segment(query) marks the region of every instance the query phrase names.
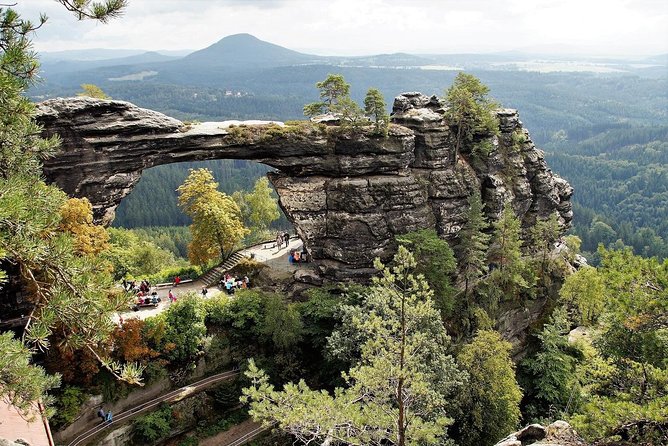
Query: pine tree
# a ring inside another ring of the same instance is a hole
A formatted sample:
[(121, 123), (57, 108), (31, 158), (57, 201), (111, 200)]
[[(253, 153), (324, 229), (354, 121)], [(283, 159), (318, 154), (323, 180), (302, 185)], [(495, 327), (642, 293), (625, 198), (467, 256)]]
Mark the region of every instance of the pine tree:
[(455, 79), (452, 86), (446, 91), (446, 98), (447, 108), (445, 114), (446, 119), (456, 130), (456, 144), (454, 158), (456, 162), (459, 153), (464, 148), (471, 150), (475, 137), (479, 135), (490, 136), (498, 133), (498, 120), (494, 111), (499, 106), (487, 97), (490, 89), (483, 84), (475, 76), (460, 72)]
[[(41, 139), (40, 129), (33, 119), (35, 107), (23, 94), (35, 79), (38, 65), (28, 36), (47, 20), (43, 15), (37, 25), (24, 20), (13, 10), (0, 8), (0, 146), (0, 261), (4, 264), (18, 265), (20, 272), (19, 280), (27, 299), (35, 304), (25, 331), (23, 347), (8, 334), (0, 335), (0, 394), (25, 414), (40, 395), (46, 404), (50, 401), (44, 393), (59, 382), (57, 378), (46, 376), (42, 369), (30, 365), (32, 350), (48, 348), (53, 329), (61, 327), (62, 348), (83, 349), (95, 357), (113, 374), (130, 382), (139, 383), (142, 368), (131, 365), (124, 367), (100, 356), (101, 347), (111, 332), (110, 314), (128, 306), (125, 296), (112, 290), (107, 267), (97, 255), (100, 244), (89, 250), (79, 243), (85, 238), (95, 238), (102, 233), (88, 224), (87, 209), (76, 213), (85, 223), (69, 221), (66, 210), (67, 196), (56, 187), (47, 185), (42, 181), (41, 160), (53, 154), (57, 144), (56, 139)], [(91, 4), (98, 19), (110, 17), (121, 10), (121, 4), (96, 7)], [(6, 280), (8, 272), (1, 270), (0, 280)]]
[(304, 106), (304, 114), (307, 116), (314, 116), (320, 114), (333, 112), (337, 104), (344, 98), (349, 97), (350, 85), (346, 83), (342, 75), (338, 74), (329, 74), (325, 80), (316, 83), (316, 88), (320, 89), (320, 102), (311, 103)]
[(374, 124), (375, 133), (381, 135), (386, 136), (389, 128), (389, 115), (387, 114), (385, 101), (380, 91), (375, 88), (370, 88), (367, 92), (364, 100), (365, 110), (365, 114), (373, 120)]
[(539, 220), (531, 229), (531, 237), (536, 258), (539, 264), (538, 270), (541, 283), (546, 284), (550, 265), (550, 260), (549, 256), (554, 247), (555, 242), (559, 239), (560, 233), (560, 227), (557, 214), (553, 212), (547, 220)]
[(77, 93), (77, 96), (81, 96), (93, 98), (98, 99), (111, 99), (99, 86), (92, 84), (81, 84), (82, 92)]
[(488, 224), (483, 213), (484, 206), (479, 192), (475, 191), (469, 198), (469, 207), (466, 213), (466, 222), (458, 234), (459, 241), (456, 247), (456, 251), (459, 262), (459, 268), (464, 279), (464, 294), (468, 299), (473, 283), (487, 272), (487, 265), (486, 261), (490, 238), (490, 235), (484, 232), (488, 228)]
[(268, 376), (251, 362), (247, 375), (253, 384), (244, 390), (244, 400), (250, 403), (252, 417), (266, 425), (277, 423), (279, 428), (293, 435), (301, 441), (323, 444), (377, 445), (394, 444), (403, 446), (421, 444), (444, 444), (447, 440), (446, 427), (453, 421), (448, 415), (450, 397), (466, 377), (457, 368), (448, 352), (449, 340), (438, 313), (431, 300), (431, 292), (423, 279), (412, 274), (416, 264), (414, 257), (403, 247), (399, 247), (393, 267), (387, 267), (377, 261), (375, 266), (381, 270), (381, 276), (375, 279), (361, 307), (349, 312), (351, 316), (344, 324), (354, 329), (362, 340), (360, 361), (344, 375), (348, 387), (335, 389), (333, 393), (311, 390), (302, 379), (298, 384), (287, 383), (282, 391), (277, 391), (268, 381)]
[(493, 223), (494, 230), (488, 254), (489, 261), (497, 267), (490, 273), (490, 280), (503, 294), (507, 298), (516, 299), (522, 291), (527, 290), (533, 283), (532, 275), (527, 263), (522, 257), (521, 247), (522, 241), (520, 237), (521, 231), (521, 224), (514, 212), (510, 203), (506, 203), (500, 218)]

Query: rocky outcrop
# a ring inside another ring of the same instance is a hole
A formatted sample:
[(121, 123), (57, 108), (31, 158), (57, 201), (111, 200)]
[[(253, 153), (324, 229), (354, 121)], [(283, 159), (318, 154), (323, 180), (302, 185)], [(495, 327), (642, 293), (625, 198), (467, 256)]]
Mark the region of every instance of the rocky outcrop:
[(539, 424), (532, 424), (527, 426), (519, 431), (514, 433), (497, 443), (495, 446), (537, 446), (541, 445), (550, 446), (587, 446), (587, 444), (567, 422), (563, 421), (556, 421), (546, 427)]
[(259, 121), (208, 123), (189, 125), (156, 112), (139, 108), (126, 102), (96, 100), (88, 98), (53, 99), (39, 104), (37, 118), (47, 135), (59, 134), (62, 140), (62, 151), (58, 156), (45, 162), (44, 173), (48, 180), (56, 183), (71, 195), (90, 198), (97, 221), (110, 222), (116, 207), (135, 185), (144, 169), (166, 163), (223, 158), (254, 160), (277, 168), (269, 176), (280, 198), (280, 203), (323, 275), (336, 279), (366, 279), (372, 272), (371, 265), (374, 257), (389, 258), (396, 250), (395, 235), (424, 228), (434, 228), (445, 238), (453, 239), (463, 224), (468, 198), (475, 189), (481, 191), (488, 217), (496, 218), (506, 202), (510, 202), (526, 228), (557, 211), (563, 230), (569, 227), (572, 216), (570, 199), (572, 188), (548, 169), (541, 151), (535, 148), (514, 110), (499, 110), (500, 132), (498, 136), (480, 135), (479, 140), (492, 148), (484, 161), (465, 151), (455, 157), (455, 136), (443, 118), (442, 105), (436, 96), (428, 97), (418, 93), (405, 93), (396, 98), (388, 137), (378, 137), (365, 130), (351, 133), (336, 127), (313, 123), (293, 126)]

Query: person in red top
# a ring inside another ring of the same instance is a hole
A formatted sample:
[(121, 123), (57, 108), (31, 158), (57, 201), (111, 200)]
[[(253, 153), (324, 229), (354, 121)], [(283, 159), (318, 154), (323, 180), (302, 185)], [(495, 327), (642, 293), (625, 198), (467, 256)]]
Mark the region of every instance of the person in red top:
[(174, 279), (174, 285), (175, 287), (179, 285), (181, 281), (180, 276), (176, 276)]

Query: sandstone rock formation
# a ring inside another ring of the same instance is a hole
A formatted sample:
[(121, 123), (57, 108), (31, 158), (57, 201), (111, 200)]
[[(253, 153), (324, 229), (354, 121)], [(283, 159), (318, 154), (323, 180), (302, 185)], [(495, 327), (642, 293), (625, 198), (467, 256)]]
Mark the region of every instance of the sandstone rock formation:
[(538, 446), (542, 445), (547, 446), (587, 446), (587, 444), (567, 422), (559, 420), (545, 427), (539, 424), (532, 424), (510, 435), (496, 444), (495, 446)]
[(108, 223), (113, 219), (114, 209), (138, 181), (143, 170), (160, 164), (207, 159), (242, 159), (258, 161), (276, 168), (269, 176), (280, 198), (280, 203), (324, 276), (336, 279), (366, 279), (372, 272), (371, 265), (374, 257), (389, 258), (396, 250), (395, 235), (424, 228), (434, 228), (445, 238), (454, 239), (463, 223), (468, 196), (475, 190), (481, 191), (488, 217), (496, 218), (506, 202), (510, 202), (525, 228), (557, 211), (563, 229), (570, 227), (572, 188), (548, 169), (541, 151), (534, 147), (515, 110), (499, 109), (500, 135), (479, 137), (492, 145), (492, 151), (484, 162), (463, 151), (455, 160), (454, 146), (455, 136), (443, 118), (442, 105), (436, 96), (428, 97), (418, 93), (405, 93), (395, 99), (389, 136), (385, 138), (363, 131), (352, 134), (323, 124), (307, 124), (295, 126), (263, 122), (186, 124), (156, 112), (139, 108), (129, 103), (86, 98), (54, 99), (39, 104), (37, 117), (47, 135), (59, 134), (62, 139), (62, 153), (45, 162), (44, 172), (48, 180), (56, 183), (72, 196), (90, 198), (97, 221)]

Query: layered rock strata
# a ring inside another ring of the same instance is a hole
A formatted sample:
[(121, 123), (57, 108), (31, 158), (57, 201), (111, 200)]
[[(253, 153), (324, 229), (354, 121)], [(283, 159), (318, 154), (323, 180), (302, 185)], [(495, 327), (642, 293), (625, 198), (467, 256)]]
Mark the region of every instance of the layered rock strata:
[(413, 230), (434, 228), (445, 238), (454, 239), (464, 223), (468, 197), (477, 189), (481, 192), (489, 218), (496, 218), (506, 202), (510, 203), (526, 228), (556, 212), (564, 230), (570, 226), (572, 188), (548, 169), (541, 151), (534, 147), (515, 110), (498, 110), (500, 132), (498, 136), (479, 135), (479, 141), (491, 147), (490, 155), (482, 160), (465, 151), (455, 156), (455, 135), (443, 118), (442, 105), (435, 96), (428, 97), (418, 93), (405, 93), (395, 99), (389, 137), (375, 136), (367, 130), (352, 133), (320, 124), (291, 126), (258, 121), (211, 123), (188, 125), (154, 111), (142, 109), (125, 102), (77, 98), (49, 100), (38, 105), (38, 120), (44, 127), (44, 135), (60, 135), (63, 149), (59, 155), (45, 162), (44, 175), (73, 196), (90, 198), (97, 222), (110, 223), (117, 204), (133, 189), (143, 170), (160, 164), (207, 159), (245, 159), (264, 163), (278, 169), (269, 176), (280, 198), (280, 203), (324, 276), (335, 279), (369, 279), (374, 258), (388, 259), (396, 250), (395, 236)]
[(545, 427), (539, 424), (532, 424), (527, 426), (519, 431), (512, 434), (497, 443), (493, 446), (588, 446), (583, 438), (565, 421), (558, 420)]

